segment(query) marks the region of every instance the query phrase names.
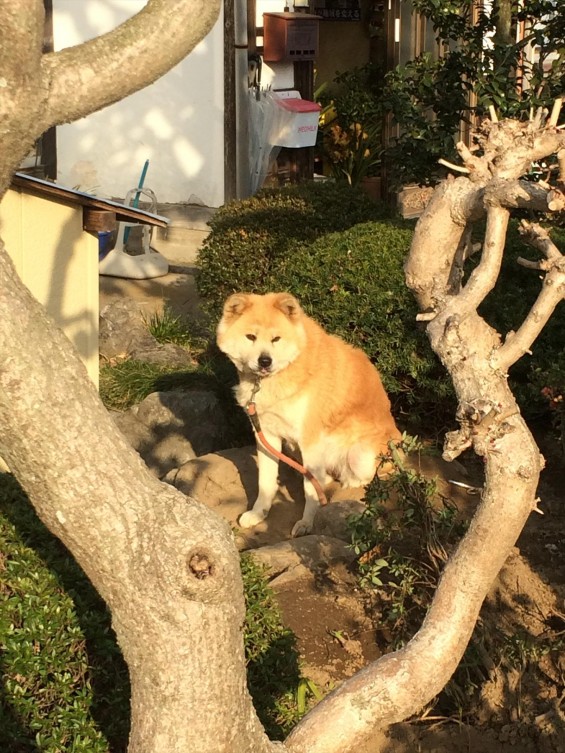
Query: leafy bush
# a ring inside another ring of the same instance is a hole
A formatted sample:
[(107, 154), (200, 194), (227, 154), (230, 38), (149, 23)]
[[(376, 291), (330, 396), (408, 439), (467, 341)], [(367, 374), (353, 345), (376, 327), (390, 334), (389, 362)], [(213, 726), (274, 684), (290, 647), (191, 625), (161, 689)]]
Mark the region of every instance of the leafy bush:
[(286, 263), (279, 265), (277, 280), (279, 287), (296, 295), (307, 312), (328, 330), (363, 350), (378, 367), (387, 391), (400, 402), (398, 406), (411, 411), (417, 406), (419, 420), (438, 403), (438, 398), (450, 394), (450, 388), (441, 366), (432, 351), (424, 332), (418, 329), (416, 322), (417, 307), (413, 297), (404, 282), (403, 263), (407, 255), (412, 237), (412, 230), (404, 224), (393, 222), (370, 222), (360, 224), (346, 231), (325, 236), (309, 246), (301, 246)]
[[(71, 750), (75, 753), (118, 753), (126, 750), (130, 723), (128, 671), (113, 633), (110, 615), (104, 603), (62, 543), (49, 532), (37, 517), (25, 494), (10, 474), (0, 474), (0, 750), (12, 753), (58, 753)], [(279, 738), (287, 733), (302, 713), (297, 699), (302, 682), (293, 633), (282, 624), (280, 613), (263, 570), (245, 555), (242, 559), (242, 572), (246, 602), (244, 637), (250, 691), (264, 725), (273, 736)]]
[(337, 74), (333, 82), (323, 84), (315, 95), (322, 105), (318, 141), (318, 148), (326, 159), (332, 174), (336, 181), (345, 181), (352, 186), (358, 186), (364, 176), (379, 176), (381, 169), (383, 101), (382, 95), (383, 83), (383, 73), (379, 66), (369, 63), (363, 66)]
[(89, 581), (62, 544), (42, 525), (14, 477), (0, 473), (0, 649), (2, 677), (0, 688), (0, 749), (14, 753), (56, 753), (70, 749), (78, 753), (101, 753), (125, 751), (129, 732), (129, 681), (127, 669), (115, 640), (108, 611)]
[[(403, 424), (413, 433), (441, 432), (454, 413), (454, 398), (449, 378), (430, 348), (425, 332), (416, 323), (417, 306), (405, 285), (403, 266), (412, 238), (412, 225), (394, 218), (388, 210), (366, 201), (364, 196), (341, 186), (321, 185), (268, 191), (253, 199), (233, 203), (217, 214), (212, 235), (201, 252), (202, 270), (199, 277), (199, 288), (209, 309), (217, 316), (226, 296), (237, 290), (260, 293), (285, 289), (298, 297), (306, 311), (327, 329), (364, 350), (379, 369), (397, 412), (405, 413)], [(548, 399), (541, 394), (546, 387), (559, 396), (565, 392), (565, 345), (563, 341), (565, 306), (560, 304), (532, 349), (532, 356), (525, 356), (511, 370), (511, 385), (527, 418), (547, 413)], [(518, 255), (536, 257), (520, 238), (517, 221), (511, 221), (501, 272), (496, 286), (479, 311), (503, 336), (520, 325), (540, 290), (540, 275), (517, 264)], [(558, 246), (565, 250), (565, 229), (556, 227), (551, 232)], [(554, 412), (557, 422), (565, 425), (561, 410)], [(475, 264), (479, 256), (470, 259), (469, 269)]]
[[(452, 394), (447, 377), (432, 351), (425, 334), (416, 324), (417, 305), (404, 283), (403, 265), (412, 239), (412, 225), (395, 219), (383, 221), (390, 211), (366, 201), (365, 197), (350, 189), (326, 185), (269, 193), (257, 198), (231, 204), (215, 223), (211, 238), (202, 250), (199, 288), (209, 308), (217, 315), (226, 296), (237, 290), (260, 293), (276, 290), (286, 290), (296, 295), (307, 312), (328, 330), (365, 351), (379, 369), (397, 411), (405, 411), (405, 423), (419, 432), (425, 423), (439, 429), (446, 412), (453, 413), (451, 400), (441, 401)], [(232, 243), (237, 234), (238, 244)]]
[[(434, 31), (440, 54), (426, 52), (389, 72), (385, 78), (382, 96), (384, 107), (399, 127), (398, 137), (387, 147), (386, 158), (389, 177), (394, 184), (435, 182), (445, 173), (437, 164), (437, 158), (456, 159), (455, 145), (461, 121), (468, 123), (487, 114), (490, 105), (495, 106), (499, 117), (527, 118), (531, 107), (550, 106), (554, 98), (561, 95), (565, 81), (563, 61), (565, 26), (563, 14), (558, 12), (556, 0), (526, 0), (521, 3), (507, 3), (508, 16), (501, 12), (498, 3), (482, 4), (477, 15), (471, 12), (478, 5), (470, 0), (413, 0), (413, 9), (423, 15)], [(516, 41), (516, 28), (522, 26), (527, 32), (523, 40)], [(529, 44), (536, 55), (524, 54)]]
[(328, 182), (323, 184), (307, 183), (280, 189), (268, 189), (247, 200), (233, 202), (218, 210), (210, 223), (212, 230), (199, 253), (198, 289), (205, 307), (217, 316), (224, 301), (233, 291), (260, 292), (276, 289), (278, 266), (290, 260), (302, 244), (308, 244), (328, 233), (345, 230), (360, 222), (379, 219), (389, 215), (388, 208), (374, 204), (361, 192), (344, 185)]

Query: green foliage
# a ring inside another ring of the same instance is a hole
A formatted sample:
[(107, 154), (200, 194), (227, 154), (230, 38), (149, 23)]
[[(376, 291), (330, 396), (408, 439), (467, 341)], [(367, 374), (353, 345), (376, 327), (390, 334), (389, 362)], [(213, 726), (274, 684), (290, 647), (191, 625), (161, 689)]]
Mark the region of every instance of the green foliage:
[[(462, 533), (461, 525), (457, 521), (456, 510), (448, 499), (439, 494), (435, 480), (427, 478), (406, 465), (397, 453), (393, 458), (395, 471), (383, 479), (376, 476), (367, 488), (365, 497), (366, 509), (358, 515), (351, 516), (348, 522), (351, 535), (351, 545), (358, 557), (357, 563), (361, 587), (378, 590), (383, 620), (392, 632), (394, 648), (404, 644), (421, 622), (434, 593), (441, 570), (454, 543)], [(403, 435), (402, 450), (407, 454), (416, 453), (424, 449), (417, 439)], [(383, 462), (390, 463), (390, 458), (383, 458)]]
[[(231, 204), (219, 213), (210, 241), (201, 251), (202, 270), (198, 282), (207, 307), (217, 316), (226, 297), (237, 290), (260, 293), (285, 289), (297, 296), (306, 311), (329, 331), (363, 349), (377, 366), (404, 425), (412, 432), (442, 431), (455, 412), (451, 383), (430, 347), (423, 328), (416, 324), (417, 307), (404, 282), (403, 264), (412, 238), (412, 225), (389, 216), (384, 208), (367, 203), (355, 192), (341, 186), (323, 186), (272, 191), (255, 198)], [(565, 325), (565, 305), (559, 305), (529, 354), (511, 368), (511, 385), (527, 418), (547, 414), (549, 387), (558, 399), (550, 402), (558, 428), (565, 424), (561, 396), (565, 391), (565, 346), (562, 335)], [(532, 255), (518, 233), (518, 223), (510, 222), (504, 258), (496, 287), (481, 306), (480, 312), (503, 337), (520, 325), (541, 289), (540, 275), (517, 264), (517, 256)], [(559, 247), (565, 251), (565, 229), (553, 227), (552, 236)], [(477, 263), (478, 255), (469, 261), (469, 270)], [(484, 240), (479, 227), (477, 240)]]
[[(0, 750), (12, 753), (110, 753), (126, 751), (129, 729), (129, 680), (126, 666), (116, 642), (107, 608), (75, 561), (65, 548), (40, 522), (24, 493), (10, 474), (0, 474)], [(242, 556), (242, 572), (247, 609), (244, 631), (249, 687), (260, 716), (269, 733), (278, 738), (283, 737), (306, 710), (315, 689), (301, 676), (294, 636), (281, 622), (280, 613), (264, 572), (250, 557)]]
[(383, 115), (382, 102), (382, 81), (383, 73), (380, 67), (372, 63), (338, 73), (331, 84), (326, 84), (320, 88), (318, 98), (323, 107), (333, 109), (337, 123), (344, 129), (348, 127), (353, 123), (359, 123), (364, 127), (368, 127), (378, 122)]
[(86, 577), (64, 547), (38, 520), (25, 495), (10, 474), (0, 474), (0, 672), (0, 749), (16, 753), (58, 753), (64, 750), (89, 753), (125, 752), (129, 730), (129, 682), (127, 670), (115, 640), (108, 611)]
[(115, 364), (102, 366), (100, 370), (100, 397), (108, 409), (123, 411), (141, 401), (151, 393), (156, 391), (176, 389), (184, 387), (191, 372), (179, 372), (177, 367), (151, 363), (128, 359)]
[(244, 639), (248, 668), (248, 686), (258, 714), (271, 739), (283, 739), (307, 710), (306, 696), (316, 694), (315, 687), (301, 675), (295, 635), (282, 624), (280, 611), (264, 570), (250, 555), (244, 554), (241, 559), (241, 565), (245, 588), (246, 614), (244, 629)]
[(412, 229), (404, 223), (390, 221), (363, 223), (343, 232), (326, 235), (308, 246), (299, 247), (285, 265), (280, 263), (277, 276), (278, 287), (296, 294), (306, 311), (328, 330), (363, 350), (378, 367), (387, 391), (398, 403), (398, 407), (410, 413), (417, 413), (419, 422), (424, 421), (428, 412), (437, 408), (441, 398), (452, 394), (442, 368), (432, 351), (424, 332), (416, 326), (417, 307), (404, 282), (403, 266), (412, 238)]
[[(367, 507), (361, 514), (350, 517), (351, 545), (358, 556), (357, 563), (360, 586), (371, 594), (375, 603), (374, 609), (381, 611), (382, 623), (379, 634), (383, 650), (395, 650), (404, 645), (420, 626), (431, 603), (445, 562), (464, 532), (465, 527), (452, 503), (439, 493), (435, 480), (427, 478), (410, 467), (397, 453), (394, 457), (394, 473), (383, 479), (376, 477), (367, 489), (365, 500)], [(438, 708), (438, 713), (462, 716), (468, 714), (472, 706), (474, 692), (485, 678), (484, 656), (478, 648), (482, 641), (482, 626), (479, 625), (456, 673), (441, 694), (429, 706)], [(417, 439), (404, 435), (402, 449), (413, 456), (425, 449)]]
[(316, 94), (322, 106), (318, 139), (319, 148), (329, 164), (332, 174), (336, 181), (344, 181), (355, 188), (365, 176), (380, 175), (382, 151), (382, 129), (383, 107), (382, 90), (383, 78), (382, 69), (371, 63), (364, 66), (355, 68), (338, 74), (331, 84), (325, 83)]
[[(217, 316), (226, 297), (236, 291), (263, 293), (275, 290), (286, 290), (297, 296), (306, 311), (330, 332), (363, 349), (380, 370), (386, 387), (411, 429), (421, 431), (425, 424), (439, 430), (453, 410), (451, 386), (422, 329), (416, 325), (417, 306), (404, 281), (403, 265), (412, 239), (412, 225), (395, 219), (385, 220), (388, 210), (366, 201), (363, 196), (344, 186), (320, 186), (266, 193), (256, 198), (231, 204), (215, 218), (212, 236), (201, 251), (200, 259), (202, 267), (198, 280), (199, 288), (207, 306)], [(237, 246), (232, 242), (237, 234)]]
[[(473, 16), (472, 9), (475, 4), (470, 0), (414, 0), (414, 9), (427, 17), (433, 26), (441, 53), (438, 59), (428, 52), (387, 74), (382, 95), (383, 103), (401, 129), (400, 135), (387, 151), (387, 162), (393, 180), (398, 184), (411, 182), (424, 183), (435, 182), (441, 174), (437, 164), (438, 157), (454, 159), (459, 123), (487, 113), (490, 105), (495, 106), (499, 117), (528, 118), (530, 108), (548, 104), (563, 91), (565, 84), (565, 18), (557, 10), (555, 0), (526, 0), (518, 6), (514, 4), (509, 24), (499, 15), (497, 2)], [(516, 26), (522, 22), (529, 31), (524, 41), (516, 42)], [(528, 44), (532, 44), (538, 53), (532, 62), (523, 52)]]
[(310, 243), (328, 233), (345, 230), (360, 222), (381, 218), (390, 214), (389, 210), (370, 201), (362, 192), (354, 190), (343, 184), (328, 183), (321, 184), (309, 183), (277, 189), (268, 189), (247, 200), (233, 202), (219, 209), (210, 222), (212, 231), (200, 251), (199, 258), (200, 271), (197, 280), (198, 289), (206, 308), (217, 317), (225, 299), (233, 292), (261, 292), (277, 289), (277, 274), (280, 264), (289, 264), (301, 245)]

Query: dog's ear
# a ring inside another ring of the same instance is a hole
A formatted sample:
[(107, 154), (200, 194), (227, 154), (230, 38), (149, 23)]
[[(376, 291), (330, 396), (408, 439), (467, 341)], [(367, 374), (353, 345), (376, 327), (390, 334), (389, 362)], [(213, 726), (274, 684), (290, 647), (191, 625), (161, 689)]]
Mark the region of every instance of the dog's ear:
[(224, 318), (234, 318), (242, 314), (245, 309), (250, 305), (249, 296), (246, 294), (237, 293), (230, 296), (224, 304), (223, 313)]
[(288, 293), (281, 293), (277, 295), (275, 302), (275, 306), (285, 314), (289, 319), (293, 320), (298, 318), (302, 315), (302, 310), (299, 303), (295, 297)]

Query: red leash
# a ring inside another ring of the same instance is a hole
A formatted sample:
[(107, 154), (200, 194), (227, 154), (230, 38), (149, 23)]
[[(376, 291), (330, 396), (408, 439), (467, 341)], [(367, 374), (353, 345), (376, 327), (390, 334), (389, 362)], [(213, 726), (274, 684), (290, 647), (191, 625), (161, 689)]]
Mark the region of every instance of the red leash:
[(280, 460), (306, 477), (314, 487), (318, 497), (321, 506), (327, 505), (328, 501), (323, 489), (321, 485), (314, 475), (304, 466), (296, 461), (275, 449), (267, 440), (262, 432), (257, 412), (256, 405), (253, 398), (260, 388), (260, 383), (258, 380), (253, 390), (250, 399), (246, 405), (246, 412), (250, 419), (259, 440), (267, 452), (275, 458)]

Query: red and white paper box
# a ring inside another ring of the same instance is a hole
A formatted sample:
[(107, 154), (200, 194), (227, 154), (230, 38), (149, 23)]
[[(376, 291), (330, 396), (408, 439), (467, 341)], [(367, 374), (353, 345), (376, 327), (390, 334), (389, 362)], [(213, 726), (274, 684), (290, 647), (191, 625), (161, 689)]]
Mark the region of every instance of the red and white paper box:
[(315, 145), (317, 136), (319, 117), (321, 107), (318, 103), (302, 99), (297, 91), (279, 92), (274, 93), (275, 102), (279, 110), (277, 114), (275, 133), (273, 139), (273, 144), (283, 147), (292, 148), (309, 147)]

